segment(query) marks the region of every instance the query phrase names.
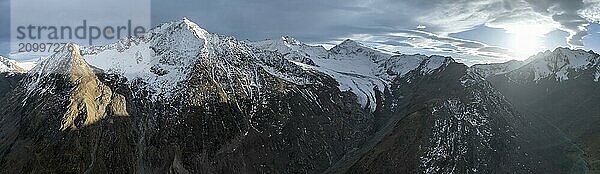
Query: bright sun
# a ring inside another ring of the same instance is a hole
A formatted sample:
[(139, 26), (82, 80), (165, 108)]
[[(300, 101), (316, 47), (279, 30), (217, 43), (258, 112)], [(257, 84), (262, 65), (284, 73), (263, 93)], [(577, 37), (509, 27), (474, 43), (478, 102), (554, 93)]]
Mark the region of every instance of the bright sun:
[(541, 45), (540, 40), (541, 36), (537, 33), (540, 33), (534, 28), (523, 27), (516, 31), (511, 33), (511, 51), (517, 56), (516, 59), (523, 60), (535, 54), (543, 49)]
[(523, 34), (513, 34), (512, 38), (512, 42), (511, 46), (513, 47), (512, 50), (518, 58), (517, 59), (523, 60), (536, 53), (540, 50), (539, 41), (539, 37), (535, 35)]

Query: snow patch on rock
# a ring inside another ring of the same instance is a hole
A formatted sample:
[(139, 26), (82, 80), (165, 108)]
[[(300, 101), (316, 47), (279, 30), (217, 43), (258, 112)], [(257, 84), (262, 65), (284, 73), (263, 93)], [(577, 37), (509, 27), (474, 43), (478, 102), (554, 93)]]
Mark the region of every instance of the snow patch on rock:
[(19, 66), (17, 61), (1, 56), (0, 57), (0, 73), (11, 73), (9, 74), (16, 73), (24, 73), (25, 71), (25, 69)]

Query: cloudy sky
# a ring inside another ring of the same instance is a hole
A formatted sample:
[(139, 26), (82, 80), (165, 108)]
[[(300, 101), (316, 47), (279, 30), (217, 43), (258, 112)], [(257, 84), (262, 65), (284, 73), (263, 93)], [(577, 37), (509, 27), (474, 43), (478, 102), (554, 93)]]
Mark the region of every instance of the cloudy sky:
[[(178, 19), (185, 16), (211, 32), (234, 36), (239, 39), (260, 40), (288, 35), (310, 44), (321, 44), (327, 46), (338, 43), (345, 39), (355, 39), (367, 45), (391, 51), (398, 51), (404, 53), (419, 53), (449, 55), (466, 63), (497, 62), (512, 59), (524, 59), (534, 53), (559, 46), (600, 51), (600, 0), (409, 0), (288, 0), (284, 1), (274, 0), (220, 0), (216, 1), (196, 0), (153, 0), (151, 8), (152, 25)], [(6, 43), (10, 35), (9, 0), (0, 0), (0, 27), (0, 40)], [(6, 55), (6, 48), (1, 49), (0, 54)]]

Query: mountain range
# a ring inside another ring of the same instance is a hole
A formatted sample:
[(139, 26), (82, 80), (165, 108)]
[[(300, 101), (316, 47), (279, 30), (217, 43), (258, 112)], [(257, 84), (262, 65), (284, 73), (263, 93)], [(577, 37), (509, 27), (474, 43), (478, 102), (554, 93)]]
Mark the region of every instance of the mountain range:
[(450, 57), (400, 54), (374, 49), (352, 40), (346, 40), (330, 49), (306, 44), (288, 36), (277, 39), (252, 42), (208, 32), (185, 18), (157, 26), (141, 37), (124, 39), (110, 45), (85, 47), (69, 43), (66, 49), (41, 60), (34, 68), (26, 72), (6, 58), (1, 59), (0, 106), (0, 173), (575, 173), (596, 172), (600, 171), (599, 104), (600, 57), (597, 53), (561, 48), (541, 53), (523, 61), (467, 66)]

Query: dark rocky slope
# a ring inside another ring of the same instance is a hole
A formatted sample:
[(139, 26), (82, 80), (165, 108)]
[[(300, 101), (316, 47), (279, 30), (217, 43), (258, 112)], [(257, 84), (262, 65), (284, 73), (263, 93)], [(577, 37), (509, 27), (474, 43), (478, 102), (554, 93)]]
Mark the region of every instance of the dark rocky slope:
[(541, 130), (537, 137), (535, 149), (546, 159), (553, 162), (553, 166), (560, 167), (556, 172), (565, 173), (581, 173), (585, 171), (591, 172), (600, 170), (599, 162), (600, 122), (598, 115), (600, 111), (600, 86), (598, 82), (599, 68), (599, 55), (595, 53), (581, 50), (571, 50), (564, 48), (558, 48), (553, 51), (546, 51), (530, 58), (525, 65), (513, 71), (489, 77), (488, 80), (511, 101), (520, 112), (535, 124), (535, 128)]
[(430, 75), (423, 76), (416, 72), (409, 73), (406, 77), (396, 79), (383, 109), (389, 120), (380, 133), (381, 137), (353, 161), (344, 167), (339, 168), (336, 172), (353, 173), (469, 173), (473, 172), (490, 173), (527, 173), (535, 171), (541, 171), (537, 163), (539, 159), (528, 156), (522, 146), (528, 138), (522, 134), (522, 128), (527, 124), (503, 97), (478, 75), (467, 70), (466, 65), (450, 62), (447, 66)]
[[(157, 26), (142, 38), (133, 38), (103, 47), (80, 48), (76, 45), (43, 61), (24, 77), (1, 104), (0, 113), (0, 173), (324, 173), (448, 173), (452, 172), (511, 173), (550, 172), (555, 169), (530, 148), (533, 135), (530, 131), (531, 123), (514, 110), (510, 103), (481, 77), (448, 57), (415, 55), (391, 55), (382, 53), (349, 40), (330, 50), (307, 46), (293, 40), (294, 47), (308, 50), (283, 53), (278, 50), (260, 49), (232, 38), (208, 33), (187, 19)], [(345, 61), (355, 65), (344, 71), (336, 66)], [(345, 90), (340, 89), (342, 85), (350, 86)], [(281, 48), (266, 42), (269, 47)], [(385, 89), (378, 88), (381, 81)]]

